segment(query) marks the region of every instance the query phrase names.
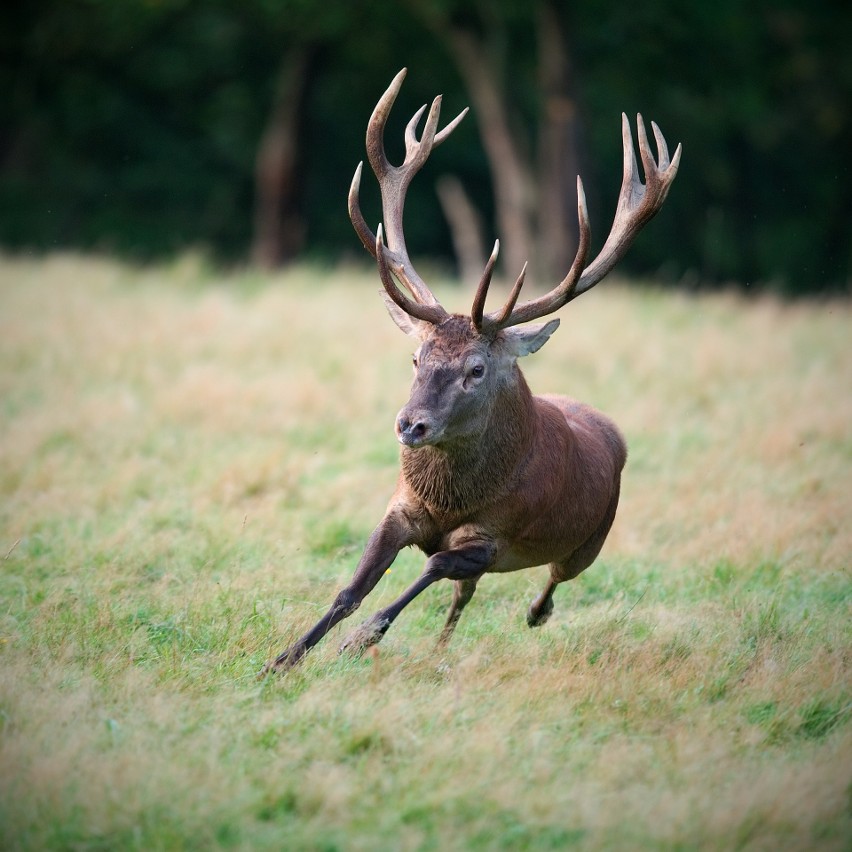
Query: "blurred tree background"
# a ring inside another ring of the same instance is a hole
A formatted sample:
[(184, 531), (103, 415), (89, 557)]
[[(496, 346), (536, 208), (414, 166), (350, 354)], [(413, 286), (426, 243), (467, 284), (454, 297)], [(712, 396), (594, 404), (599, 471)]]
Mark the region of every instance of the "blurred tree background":
[[(346, 196), (354, 167), (363, 156), (365, 123), (379, 95), (402, 66), (411, 68), (387, 131), (390, 159), (402, 157), (402, 129), (414, 110), (442, 91), (444, 122), (469, 104), (473, 112), (432, 159), (409, 193), (406, 223), (410, 251), (465, 268), (500, 235), (509, 276), (528, 255), (542, 284), (566, 271), (576, 236), (574, 175), (582, 173), (589, 198), (595, 246), (609, 229), (621, 176), (620, 112), (656, 120), (671, 143), (685, 146), (681, 171), (663, 211), (629, 252), (624, 269), (684, 286), (757, 285), (791, 293), (847, 291), (852, 274), (852, 185), (848, 163), (852, 146), (852, 4), (838, 0), (700, 0), (617, 3), (587, 0), (126, 0), (17, 0), (0, 11), (0, 243), (6, 251), (72, 249), (102, 251), (146, 261), (198, 246), (221, 262), (274, 266), (302, 256), (333, 259), (362, 253), (346, 215)], [(381, 214), (372, 180), (363, 180), (363, 211), (372, 224)]]

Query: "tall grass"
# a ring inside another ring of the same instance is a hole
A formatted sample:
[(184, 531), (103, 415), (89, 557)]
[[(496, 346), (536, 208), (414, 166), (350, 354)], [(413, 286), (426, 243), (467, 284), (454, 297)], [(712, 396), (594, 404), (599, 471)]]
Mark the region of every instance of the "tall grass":
[[(602, 408), (622, 426), (631, 449), (619, 516), (597, 564), (558, 592), (553, 619), (538, 631), (525, 628), (524, 610), (544, 581), (544, 569), (484, 578), (447, 651), (433, 649), (450, 597), (449, 584), (433, 587), (407, 609), (372, 656), (337, 658), (337, 632), (286, 677), (256, 681), (258, 668), (319, 616), (348, 577), (394, 486), (397, 460), (391, 424), (407, 393), (410, 345), (384, 314), (372, 274), (303, 268), (269, 279), (247, 274), (217, 278), (189, 258), (171, 268), (133, 269), (90, 258), (0, 261), (0, 846), (7, 849), (844, 849), (852, 836), (852, 703), (850, 683), (852, 388), (849, 305), (842, 302), (794, 305), (722, 295), (693, 297), (609, 282), (563, 311), (563, 327), (524, 368), (534, 390), (568, 393)], [(423, 564), (416, 552), (404, 552), (362, 609), (362, 617), (400, 592)], [(439, 293), (450, 307), (466, 311), (469, 295), (445, 286)]]

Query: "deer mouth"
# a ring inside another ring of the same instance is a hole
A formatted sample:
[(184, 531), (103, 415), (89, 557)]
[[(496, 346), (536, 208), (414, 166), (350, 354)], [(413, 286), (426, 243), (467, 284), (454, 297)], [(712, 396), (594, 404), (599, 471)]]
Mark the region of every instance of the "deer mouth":
[(434, 444), (437, 436), (435, 431), (430, 424), (421, 419), (413, 420), (401, 413), (395, 424), (395, 432), (398, 440), (402, 445), (413, 449)]
[(406, 436), (398, 436), (399, 443), (409, 449), (416, 449), (432, 445), (432, 442), (426, 439), (417, 439)]

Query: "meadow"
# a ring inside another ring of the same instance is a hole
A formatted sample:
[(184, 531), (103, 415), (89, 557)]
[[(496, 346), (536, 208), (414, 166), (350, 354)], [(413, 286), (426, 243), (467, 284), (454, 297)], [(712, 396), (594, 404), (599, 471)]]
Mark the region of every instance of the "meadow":
[[(544, 583), (545, 568), (483, 579), (448, 648), (434, 648), (452, 592), (449, 582), (433, 586), (406, 610), (372, 654), (338, 657), (339, 639), (372, 611), (393, 599), (421, 570), (423, 555), (406, 550), (358, 612), (286, 676), (257, 680), (260, 667), (316, 620), (348, 578), (394, 487), (398, 460), (392, 420), (407, 396), (412, 345), (388, 319), (369, 269), (299, 267), (277, 276), (215, 272), (190, 255), (169, 266), (136, 268), (97, 258), (55, 256), (37, 260), (0, 258), (0, 847), (7, 850), (242, 849), (246, 850), (849, 849), (852, 842), (852, 352), (852, 306), (846, 301), (784, 303), (768, 297), (671, 293), (644, 282), (609, 280), (562, 311), (562, 327), (523, 367), (534, 391), (567, 393), (603, 409), (622, 427), (630, 448), (618, 518), (600, 558), (582, 576), (558, 588), (552, 620), (536, 631), (526, 628), (525, 609)], [(469, 310), (470, 294), (445, 283), (436, 292), (451, 310)]]

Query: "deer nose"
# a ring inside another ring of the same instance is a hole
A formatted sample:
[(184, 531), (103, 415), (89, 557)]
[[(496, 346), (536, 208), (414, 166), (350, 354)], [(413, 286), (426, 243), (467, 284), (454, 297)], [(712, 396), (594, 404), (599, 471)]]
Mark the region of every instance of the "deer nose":
[(398, 439), (401, 443), (407, 446), (414, 446), (422, 442), (428, 431), (428, 427), (426, 423), (421, 420), (412, 422), (410, 418), (404, 414), (400, 414), (397, 419), (396, 424), (396, 431)]

